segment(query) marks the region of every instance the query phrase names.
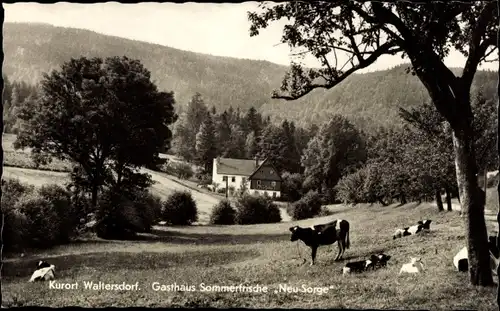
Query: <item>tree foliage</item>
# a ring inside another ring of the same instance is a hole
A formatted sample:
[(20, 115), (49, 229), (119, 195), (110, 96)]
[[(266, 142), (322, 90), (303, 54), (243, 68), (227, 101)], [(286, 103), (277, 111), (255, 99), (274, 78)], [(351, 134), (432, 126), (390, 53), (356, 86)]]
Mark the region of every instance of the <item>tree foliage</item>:
[(61, 68), (45, 75), (42, 81), (39, 99), (21, 108), (19, 117), (26, 123), (16, 139), (15, 148), (29, 147), (36, 162), (46, 162), (53, 158), (70, 160), (79, 165), (74, 174), (87, 182), (92, 191), (93, 201), (95, 206), (99, 188), (105, 185), (119, 187), (124, 183), (135, 184), (137, 178), (142, 179), (137, 171), (139, 167), (155, 162), (158, 158), (159, 150), (168, 147), (172, 136), (168, 126), (177, 119), (173, 109), (174, 102), (173, 93), (160, 92), (151, 80), (150, 73), (140, 62), (126, 57), (96, 58), (89, 59), (83, 57), (65, 62)]

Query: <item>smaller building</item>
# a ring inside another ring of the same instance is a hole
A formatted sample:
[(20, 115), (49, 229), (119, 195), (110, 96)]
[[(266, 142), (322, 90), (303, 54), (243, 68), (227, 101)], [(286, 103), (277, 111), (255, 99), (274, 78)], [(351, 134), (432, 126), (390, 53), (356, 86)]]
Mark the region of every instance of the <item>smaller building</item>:
[(261, 161), (257, 160), (222, 158), (215, 158), (213, 162), (213, 171), (212, 182), (218, 185), (218, 188), (225, 188), (227, 182), (228, 187), (232, 187), (236, 190), (241, 189), (242, 185), (250, 194), (265, 195), (276, 198), (281, 196), (281, 190), (282, 180), (279, 173), (271, 162), (267, 159)]

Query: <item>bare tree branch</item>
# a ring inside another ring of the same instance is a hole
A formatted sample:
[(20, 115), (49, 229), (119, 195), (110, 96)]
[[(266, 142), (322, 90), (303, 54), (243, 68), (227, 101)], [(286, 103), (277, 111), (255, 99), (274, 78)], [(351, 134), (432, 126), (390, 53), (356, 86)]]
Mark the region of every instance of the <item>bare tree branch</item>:
[(481, 40), (486, 33), (486, 29), (488, 25), (488, 21), (493, 15), (496, 11), (496, 3), (491, 2), (486, 4), (485, 5), (480, 14), (475, 27), (471, 35), (471, 39), (469, 45), (469, 55), (466, 61), (461, 79), (464, 84), (468, 86), (472, 84), (472, 81), (477, 70), (478, 65), (489, 46), (494, 45), (494, 40), (487, 38), (481, 44)]
[(378, 49), (372, 53), (368, 58), (364, 58), (360, 61), (358, 65), (352, 67), (338, 77), (334, 79), (329, 79), (330, 81), (326, 83), (312, 83), (309, 85), (305, 86), (303, 91), (295, 95), (280, 95), (275, 92), (272, 94), (272, 98), (276, 99), (295, 100), (300, 98), (311, 92), (313, 90), (319, 88), (330, 89), (338, 84), (344, 80), (349, 76), (355, 72), (359, 70), (367, 67), (376, 61), (380, 56), (388, 53), (392, 49), (396, 47), (396, 44), (392, 42), (387, 42)]

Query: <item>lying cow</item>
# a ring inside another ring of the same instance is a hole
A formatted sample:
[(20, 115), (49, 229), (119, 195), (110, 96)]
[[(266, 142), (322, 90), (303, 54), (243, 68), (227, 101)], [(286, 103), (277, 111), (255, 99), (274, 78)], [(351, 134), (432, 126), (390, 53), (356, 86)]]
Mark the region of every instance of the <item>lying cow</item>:
[(331, 245), (338, 242), (339, 251), (335, 259), (335, 261), (339, 260), (343, 255), (346, 249), (350, 248), (349, 235), (349, 221), (339, 219), (325, 224), (315, 225), (308, 228), (303, 228), (299, 226), (295, 226), (288, 229), (292, 232), (291, 239), (292, 242), (299, 240), (302, 240), (305, 244), (311, 248), (311, 265), (314, 265), (318, 246)]
[(421, 260), (421, 258), (412, 257), (410, 263), (407, 263), (403, 264), (400, 270), (399, 274), (406, 273), (408, 273), (413, 274), (422, 272), (424, 270), (424, 266)]
[[(468, 251), (466, 246), (465, 246), (456, 254), (453, 260), (453, 263), (458, 272), (467, 272), (469, 267), (468, 264)], [(489, 252), (490, 256), (490, 267), (492, 271), (493, 275), (497, 275), (497, 267), (499, 263), (499, 259), (498, 258), (494, 256), (492, 249), (490, 248)]]
[(37, 265), (37, 267), (35, 271), (32, 275), (29, 281), (29, 282), (53, 280), (55, 277), (55, 266), (51, 265), (44, 261), (40, 261)]
[(387, 265), (387, 261), (392, 257), (385, 254), (378, 254), (376, 255), (370, 255), (370, 259), (359, 261), (351, 262), (347, 263), (343, 269), (343, 274), (347, 274), (353, 272), (360, 272), (365, 271), (371, 268), (373, 271), (377, 267), (384, 267)]
[(406, 236), (418, 234), (424, 230), (429, 230), (430, 228), (430, 224), (433, 220), (423, 220), (425, 221), (420, 221), (415, 225), (408, 227), (396, 230), (393, 236), (393, 239), (404, 237)]

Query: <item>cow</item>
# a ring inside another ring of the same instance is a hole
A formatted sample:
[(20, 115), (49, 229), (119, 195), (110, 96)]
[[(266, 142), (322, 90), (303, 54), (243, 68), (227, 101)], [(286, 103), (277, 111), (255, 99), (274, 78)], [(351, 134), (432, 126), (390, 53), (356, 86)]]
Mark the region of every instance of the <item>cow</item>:
[[(453, 263), (457, 271), (462, 272), (467, 272), (469, 268), (468, 261), (468, 251), (466, 246), (464, 246), (455, 256), (453, 260)], [(497, 267), (499, 263), (500, 259), (496, 257), (494, 253), (495, 249), (492, 250), (492, 247), (496, 248), (496, 245), (489, 245), (490, 249), (489, 248), (490, 260), (490, 267), (493, 274), (493, 275), (497, 275)]]
[(343, 275), (353, 272), (358, 272), (358, 273), (369, 269), (370, 268), (374, 269), (374, 263), (371, 259), (367, 259), (367, 260), (356, 261), (347, 263), (343, 269)]
[(387, 265), (387, 261), (392, 257), (385, 254), (372, 254), (369, 259), (347, 263), (343, 269), (343, 275), (353, 272), (360, 272), (368, 270), (371, 268), (373, 270), (379, 267), (384, 267)]
[(387, 266), (387, 264), (388, 260), (392, 257), (389, 255), (388, 255), (381, 253), (382, 254), (372, 255), (372, 261), (375, 256), (376, 260), (374, 260), (375, 263), (375, 267), (383, 267)]
[(400, 270), (399, 274), (405, 273), (409, 273), (413, 274), (422, 272), (424, 270), (424, 266), (421, 260), (421, 258), (412, 257), (410, 263), (407, 263), (403, 264)]
[(424, 220), (422, 221), (418, 221), (417, 224), (412, 226), (403, 228), (401, 229), (397, 229), (393, 235), (393, 239), (404, 237), (406, 236), (418, 234), (424, 230), (429, 230), (430, 228), (430, 224), (433, 220)]
[(301, 239), (305, 244), (311, 248), (311, 261), (310, 266), (314, 265), (317, 251), (320, 246), (331, 245), (338, 242), (339, 251), (335, 259), (336, 262), (342, 257), (346, 249), (350, 248), (349, 234), (350, 226), (348, 221), (340, 219), (328, 223), (316, 225), (314, 225), (308, 228), (304, 228), (299, 226), (290, 227), (289, 229), (292, 234), (290, 240), (293, 242)]
[(55, 266), (51, 265), (44, 261), (40, 261), (37, 265), (37, 267), (30, 279), (29, 282), (41, 281), (52, 280), (55, 278)]

